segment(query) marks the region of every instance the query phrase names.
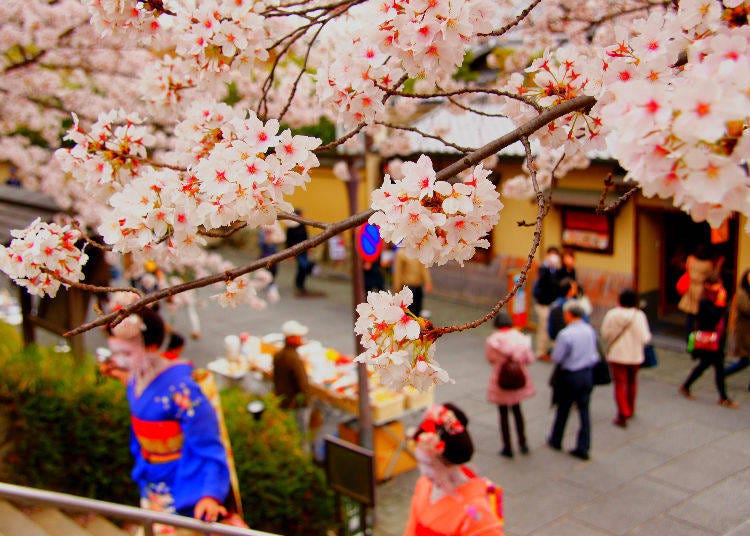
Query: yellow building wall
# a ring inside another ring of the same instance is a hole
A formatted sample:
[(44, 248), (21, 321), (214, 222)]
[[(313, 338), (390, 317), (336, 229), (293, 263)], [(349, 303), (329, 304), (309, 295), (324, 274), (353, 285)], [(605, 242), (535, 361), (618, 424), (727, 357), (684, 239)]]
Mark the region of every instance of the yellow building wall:
[(658, 290), (660, 285), (660, 261), (664, 255), (664, 246), (662, 239), (661, 220), (658, 213), (650, 212), (642, 212), (638, 215), (640, 236), (637, 272), (638, 276), (638, 292), (644, 293)]
[[(627, 203), (616, 212), (614, 219), (614, 241), (612, 254), (606, 254), (581, 251), (576, 251), (576, 263), (589, 269), (628, 274), (633, 272), (635, 261), (635, 250), (634, 203)], [(525, 258), (532, 244), (534, 227), (518, 227), (515, 222), (522, 221), (529, 223), (535, 222), (537, 206), (535, 200), (504, 199), (505, 207), (501, 215), (500, 223), (494, 230), (494, 254)], [(591, 191), (602, 191), (604, 179), (610, 169), (599, 166), (592, 166), (588, 169), (571, 171), (558, 185), (563, 188)], [(543, 221), (541, 242), (536, 255), (537, 262), (542, 259), (547, 248), (551, 246), (561, 246), (562, 234), (562, 210), (554, 204)], [(520, 172), (520, 165), (502, 165), (501, 170), (502, 177), (512, 177)]]
[[(331, 168), (317, 168), (311, 171), (312, 181), (306, 185), (306, 190), (297, 189), (294, 194), (285, 198), (292, 204), (303, 211), (303, 216), (310, 219), (327, 223), (333, 223), (349, 217), (350, 213), (346, 183), (334, 175)], [(359, 184), (357, 213), (370, 207), (364, 182)], [(309, 227), (310, 234), (321, 232), (318, 228)]]
[(526, 258), (530, 249), (533, 239), (534, 227), (520, 227), (516, 223), (523, 220), (529, 223), (535, 223), (535, 201), (506, 198), (502, 200), (504, 207), (500, 215), (499, 224), (493, 229), (493, 255), (504, 255), (521, 258)]

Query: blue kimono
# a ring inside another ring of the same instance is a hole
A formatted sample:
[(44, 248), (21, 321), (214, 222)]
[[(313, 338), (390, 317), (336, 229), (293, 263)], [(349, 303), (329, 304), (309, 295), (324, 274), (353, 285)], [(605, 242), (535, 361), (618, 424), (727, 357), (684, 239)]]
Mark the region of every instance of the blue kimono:
[(230, 479), (225, 448), (221, 440), (217, 416), (211, 404), (192, 377), (192, 365), (179, 363), (162, 371), (144, 390), (138, 397), (135, 393), (135, 380), (130, 381), (127, 390), (131, 411), (132, 430), (130, 448), (136, 461), (131, 476), (139, 486), (142, 506), (155, 510), (181, 514), (192, 517), (195, 504), (203, 497), (210, 496), (222, 504), (229, 491)]

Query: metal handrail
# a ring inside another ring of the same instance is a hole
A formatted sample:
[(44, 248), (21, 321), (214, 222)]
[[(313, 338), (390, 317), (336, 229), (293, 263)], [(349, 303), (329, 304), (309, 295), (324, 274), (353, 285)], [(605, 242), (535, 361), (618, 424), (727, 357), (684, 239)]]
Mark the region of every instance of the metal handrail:
[(208, 523), (187, 517), (92, 499), (84, 498), (67, 494), (4, 483), (0, 483), (0, 497), (7, 498), (32, 504), (43, 504), (62, 509), (77, 511), (93, 512), (102, 515), (140, 524), (145, 529), (145, 536), (153, 536), (153, 524), (157, 523), (201, 532), (208, 534), (226, 536), (278, 536), (271, 533), (255, 530), (235, 527), (218, 523)]

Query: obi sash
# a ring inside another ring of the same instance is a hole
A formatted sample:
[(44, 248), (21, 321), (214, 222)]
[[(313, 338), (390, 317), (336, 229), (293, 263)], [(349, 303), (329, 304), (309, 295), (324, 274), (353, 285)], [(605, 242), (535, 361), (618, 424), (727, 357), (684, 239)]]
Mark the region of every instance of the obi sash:
[(141, 420), (131, 414), (131, 422), (134, 434), (141, 448), (141, 455), (147, 462), (157, 464), (175, 461), (181, 457), (184, 438), (179, 422), (174, 420), (156, 421)]

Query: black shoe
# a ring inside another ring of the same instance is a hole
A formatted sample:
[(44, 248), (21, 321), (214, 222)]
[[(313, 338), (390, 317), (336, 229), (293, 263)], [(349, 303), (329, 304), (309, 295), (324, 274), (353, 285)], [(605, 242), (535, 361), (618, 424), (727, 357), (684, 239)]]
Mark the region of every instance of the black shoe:
[(526, 455), (529, 453), (529, 450), (527, 446), (525, 445), (521, 445), (519, 451), (520, 449), (521, 454)]
[(548, 446), (553, 449), (558, 451), (562, 450), (562, 448), (560, 444), (557, 444), (555, 443), (550, 440), (548, 440), (547, 443)]
[(511, 449), (503, 448), (499, 453), (500, 456), (503, 456), (507, 458), (513, 458), (514, 455), (512, 450)]
[(569, 451), (569, 454), (574, 457), (578, 458), (582, 460), (587, 461), (590, 459), (588, 453), (577, 449), (572, 449), (574, 450)]

